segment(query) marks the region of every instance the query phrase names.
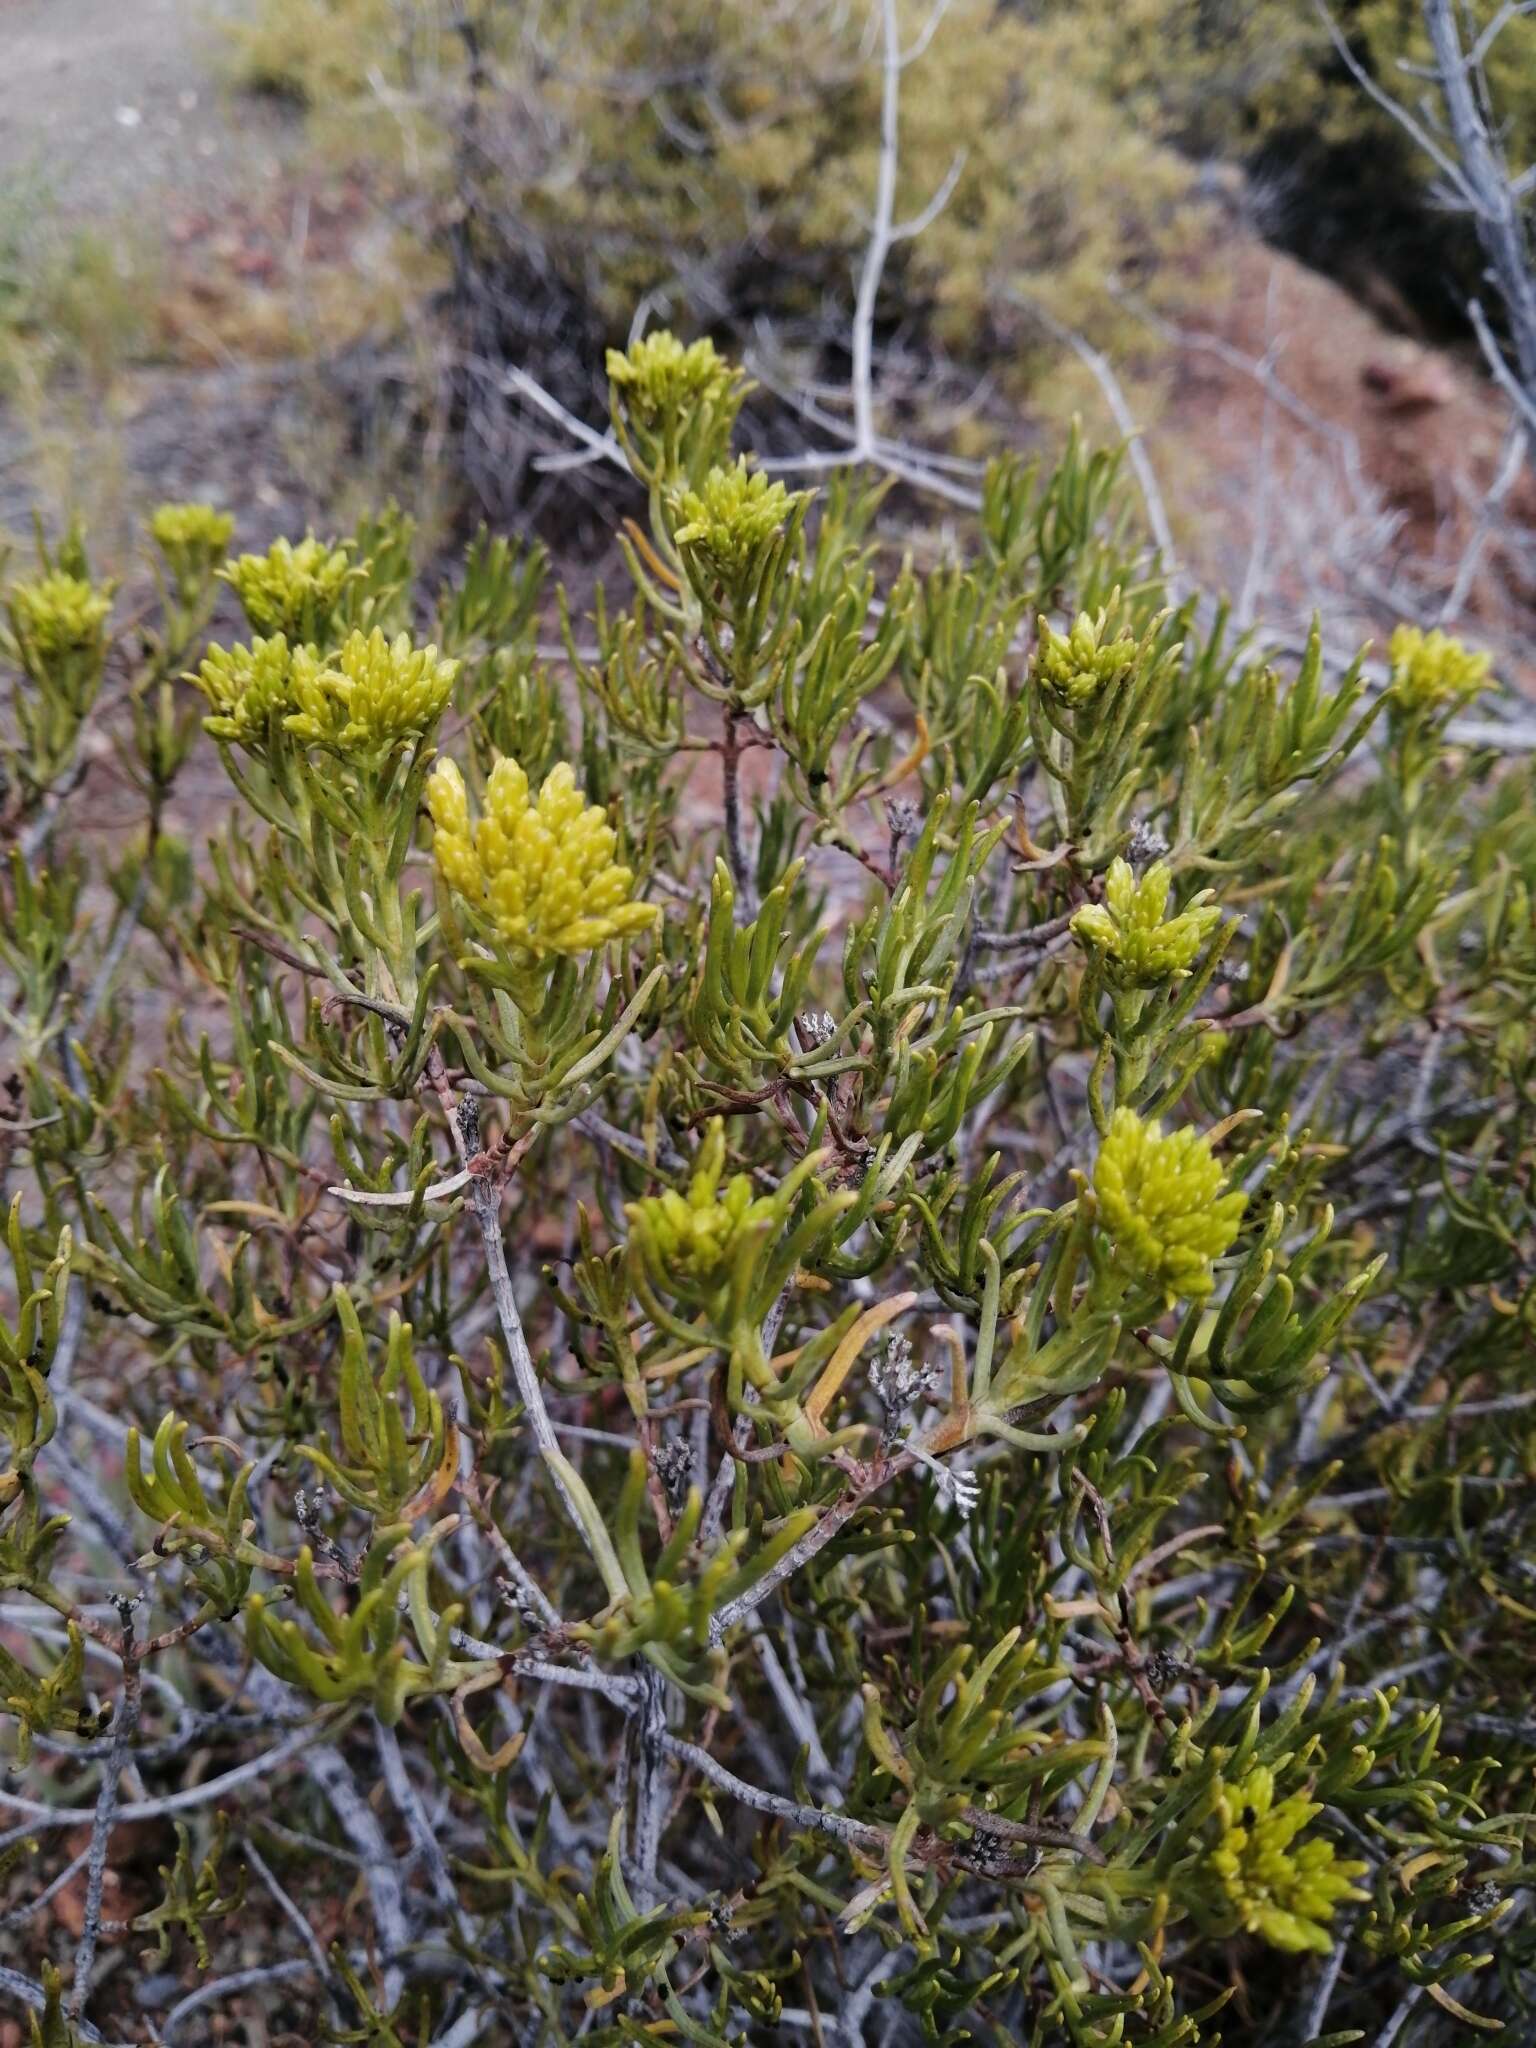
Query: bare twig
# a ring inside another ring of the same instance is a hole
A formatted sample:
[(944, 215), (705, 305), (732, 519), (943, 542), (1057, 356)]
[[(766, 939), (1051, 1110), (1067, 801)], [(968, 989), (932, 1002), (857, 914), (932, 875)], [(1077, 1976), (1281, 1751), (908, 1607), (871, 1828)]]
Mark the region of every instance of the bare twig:
[(94, 1813), (89, 1847), (87, 1892), (81, 1932), (76, 1951), (73, 1976), (66, 2008), (71, 2018), (78, 2018), (87, 1997), (101, 1926), (103, 1888), (108, 1850), (118, 1811), (121, 1774), (141, 1710), (142, 1690), (132, 1616), (134, 1602), (124, 1598), (119, 1609), (123, 1625), (121, 1647), (123, 1674), (111, 1732), (111, 1744)]
[(1529, 436), (1526, 426), (1518, 419), (1511, 422), (1498, 471), (1479, 505), (1474, 527), (1460, 558), (1455, 577), (1436, 618), (1436, 623), (1444, 629), (1460, 617), (1471, 591), (1496, 516), (1520, 472), (1528, 454)]
[(279, 1881), (253, 1842), (247, 1840), (242, 1849), (243, 1858), (256, 1875), (307, 1949), (317, 1974), (328, 1988), (332, 1985), (334, 1973), (309, 1920)]
[(899, 107), (901, 72), (900, 27), (896, 0), (881, 0), (882, 62), (881, 125), (874, 216), (860, 272), (851, 331), (851, 390), (854, 426), (853, 460), (873, 460), (875, 438), (873, 406), (873, 326), (879, 290), (892, 243), (899, 142)]
[(1505, 309), (1526, 420), (1536, 422), (1536, 289), (1524, 219), (1500, 149), (1486, 122), (1461, 45), (1460, 27), (1450, 0), (1422, 0), (1423, 14), (1439, 73), (1448, 127), (1454, 143), (1459, 174), (1471, 193), (1478, 234)]
[[(281, 1764), (311, 1745), (330, 1730), (330, 1721), (318, 1721), (299, 1730), (287, 1740), (220, 1775), (173, 1793), (117, 1805), (113, 1818), (114, 1825), (160, 1819), (215, 1802), (239, 1786), (268, 1776)], [(51, 1829), (97, 1822), (97, 1806), (56, 1806), (28, 1799), (0, 1788), (0, 1807), (24, 1815), (31, 1825)]]
[(486, 1176), (476, 1181), (471, 1202), (480, 1230), (486, 1266), (503, 1339), (534, 1440), (569, 1517), (597, 1565), (611, 1596), (622, 1597), (626, 1583), (612, 1544), (580, 1478), (562, 1452), (547, 1410), (522, 1323), (507, 1264), (499, 1211), (499, 1191)]
[(752, 1587), (724, 1605), (710, 1618), (710, 1641), (720, 1643), (731, 1628), (762, 1604), (775, 1589), (795, 1574), (832, 1540), (873, 1493), (907, 1461), (898, 1460), (878, 1467), (860, 1483), (850, 1482), (843, 1493), (829, 1506), (814, 1525)]
[(1468, 302), (1467, 312), (1489, 371), (1516, 409), (1527, 427), (1536, 428), (1536, 384), (1528, 390), (1510, 367), (1492, 331), (1481, 303), (1474, 298)]
[(690, 1767), (715, 1786), (754, 1810), (775, 1816), (850, 1843), (866, 1845), (883, 1843), (887, 1839), (885, 1829), (821, 1807), (811, 1806), (768, 1791), (738, 1777), (699, 1746), (664, 1731), (659, 1740), (665, 1751)]
[(1143, 430), (1135, 421), (1121, 384), (1108, 359), (1083, 336), (1062, 323), (1040, 305), (1013, 294), (1014, 300), (1061, 342), (1072, 349), (1095, 376), (1124, 442), (1139, 488), (1172, 602), (1177, 603), (1182, 586), (1171, 528), (1157, 476), (1146, 449)]
[(1430, 132), (1397, 100), (1376, 82), (1355, 55), (1334, 17), (1322, 0), (1315, 0), (1317, 11), (1328, 31), (1337, 54), (1362, 90), (1400, 125), (1439, 168), (1462, 205), (1475, 212), (1478, 198), (1465, 180), (1461, 167), (1442, 148)]
[(399, 1999), (403, 1981), (397, 1958), (408, 1947), (410, 1936), (397, 1864), (370, 1804), (365, 1800), (346, 1762), (334, 1747), (317, 1748), (306, 1761), (306, 1773), (325, 1795), (341, 1829), (358, 1854), (370, 1897), (381, 1954), (385, 1999), (392, 2004)]
[(161, 2029), (161, 2038), (166, 2048), (170, 2048), (183, 2022), (208, 2006), (244, 1991), (268, 1984), (284, 1982), (309, 1974), (315, 1966), (309, 1958), (303, 1958), (248, 1968), (201, 1985), (182, 1999), (168, 2013)]

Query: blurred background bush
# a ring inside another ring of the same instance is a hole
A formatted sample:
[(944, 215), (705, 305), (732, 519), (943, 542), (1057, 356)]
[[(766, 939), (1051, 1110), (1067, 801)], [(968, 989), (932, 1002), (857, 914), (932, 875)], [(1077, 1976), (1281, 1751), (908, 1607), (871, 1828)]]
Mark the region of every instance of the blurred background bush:
[[(535, 530), (575, 556), (602, 546), (601, 491), (560, 421), (506, 383), (511, 364), (578, 420), (603, 427), (602, 352), (649, 322), (714, 336), (759, 378), (750, 426), (767, 450), (835, 445), (847, 422), (850, 319), (880, 179), (883, 76), (877, 21), (844, 0), (550, 0), (226, 0), (213, 12), (152, 0), (125, 26), (102, 0), (3, 0), (10, 71), (0, 90), (0, 527), (77, 510), (110, 537), (144, 487), (214, 495), (253, 541), (396, 493), (445, 546), (482, 516)], [(1482, 263), (1471, 219), (1446, 205), (1435, 164), (1367, 88), (1422, 102), (1429, 54), (1418, 0), (1360, 0), (1328, 18), (1295, 0), (957, 0), (935, 12), (905, 0), (892, 245), (873, 314), (882, 432), (965, 458), (1055, 438), (1074, 413), (1096, 434), (1140, 426), (1192, 573), (1231, 588), (1244, 614), (1297, 623), (1316, 607), (1358, 633), (1439, 610), (1453, 589), (1518, 674), (1526, 659), (1528, 481), (1506, 478), (1491, 522), (1485, 500), (1507, 454), (1507, 408), (1489, 384), (1466, 318)], [(1492, 27), (1482, 65), (1512, 163), (1524, 162), (1536, 123), (1536, 20), (1476, 0), (1467, 40)], [(1476, 574), (1461, 570), (1475, 528)]]

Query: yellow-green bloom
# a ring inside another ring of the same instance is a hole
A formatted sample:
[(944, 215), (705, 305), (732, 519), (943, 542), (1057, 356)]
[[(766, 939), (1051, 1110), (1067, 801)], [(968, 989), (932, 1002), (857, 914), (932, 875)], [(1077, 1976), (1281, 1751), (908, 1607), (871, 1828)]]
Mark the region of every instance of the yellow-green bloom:
[(1352, 1882), (1368, 1868), (1364, 1861), (1340, 1859), (1325, 1836), (1297, 1839), (1322, 1808), (1298, 1791), (1276, 1804), (1273, 1771), (1256, 1765), (1237, 1786), (1223, 1788), (1215, 1811), (1222, 1835), (1209, 1856), (1210, 1868), (1228, 1911), (1242, 1929), (1284, 1951), (1328, 1953), (1333, 1944), (1327, 1929), (1338, 1904), (1366, 1897)]
[(376, 627), (368, 636), (355, 630), (337, 654), (322, 665), (304, 649), (294, 657), (289, 678), (294, 709), (283, 719), (286, 729), (305, 743), (323, 745), (339, 752), (381, 753), (432, 731), (446, 706), (459, 668), (458, 660), (441, 658), (435, 645), (415, 649), (405, 633), (390, 641)]
[(377, 755), (430, 732), (446, 706), (460, 664), (440, 657), (435, 645), (417, 650), (403, 633), (390, 643), (377, 627), (368, 636), (356, 631), (333, 657), (324, 658), (311, 646), (291, 646), (283, 635), (254, 638), (250, 646), (211, 647), (194, 680), (213, 706), (204, 726), (213, 737), (254, 748), (269, 736), (275, 719), (302, 744), (324, 746), (336, 752)]
[(738, 1173), (721, 1185), (725, 1159), (724, 1122), (712, 1120), (685, 1195), (673, 1190), (626, 1205), (636, 1241), (655, 1280), (673, 1294), (686, 1299), (703, 1299), (728, 1277), (733, 1257), (745, 1234), (777, 1211), (772, 1197), (754, 1198), (749, 1175)]
[(280, 537), (264, 555), (243, 554), (219, 574), (235, 591), (253, 631), (263, 635), (281, 634), (296, 644), (323, 642), (349, 583), (361, 574), (347, 544), (319, 540), (311, 534), (296, 545)]
[(211, 646), (196, 675), (190, 678), (207, 698), (212, 709), (203, 726), (215, 739), (254, 748), (269, 734), (273, 720), (293, 710), (292, 670), (296, 656), (283, 634), (228, 648)]
[(1057, 632), (1041, 615), (1033, 670), (1036, 681), (1067, 705), (1077, 709), (1093, 701), (1128, 672), (1135, 662), (1139, 646), (1127, 626), (1112, 634), (1109, 629), (1110, 609), (1101, 609), (1095, 614), (1080, 612), (1066, 634)]
[(53, 571), (33, 581), (15, 584), (8, 594), (7, 605), (15, 637), (27, 672), (32, 675), (67, 657), (85, 655), (97, 660), (105, 650), (105, 623), (112, 607), (112, 590), (62, 571)]
[(613, 390), (620, 395), (631, 418), (642, 427), (655, 428), (680, 419), (700, 407), (739, 397), (744, 381), (742, 374), (716, 352), (713, 342), (706, 338), (685, 347), (672, 332), (660, 329), (635, 340), (626, 351), (608, 350), (606, 371)]
[(1428, 632), (1404, 623), (1394, 630), (1389, 644), (1392, 702), (1399, 711), (1411, 717), (1429, 714), (1471, 701), (1491, 682), (1491, 656), (1471, 649), (1437, 628)]
[(1117, 1262), (1134, 1280), (1156, 1287), (1170, 1303), (1174, 1298), (1202, 1299), (1214, 1290), (1213, 1262), (1225, 1254), (1236, 1236), (1247, 1200), (1242, 1190), (1227, 1192), (1224, 1175), (1204, 1135), (1190, 1127), (1164, 1135), (1160, 1126), (1121, 1106), (1114, 1113), (1095, 1166), (1094, 1185), (1100, 1216), (1112, 1241)]
[(782, 483), (771, 480), (760, 471), (750, 471), (743, 456), (734, 465), (712, 467), (698, 490), (682, 489), (674, 494), (673, 504), (679, 523), (673, 536), (678, 547), (698, 558), (715, 580), (729, 587), (739, 587), (751, 580), (766, 551), (801, 502), (801, 494), (791, 495)]
[(221, 561), (234, 531), (234, 518), (205, 503), (164, 503), (152, 515), (151, 532), (155, 541), (173, 562), (194, 553), (210, 561)]
[(1083, 907), (1073, 916), (1071, 928), (1087, 950), (1100, 957), (1109, 980), (1125, 987), (1149, 987), (1187, 975), (1207, 938), (1220, 922), (1221, 913), (1209, 890), (1201, 890), (1172, 918), (1166, 916), (1171, 885), (1170, 869), (1159, 861), (1138, 880), (1128, 862), (1117, 856), (1107, 873), (1103, 903)]
[(451, 759), (438, 762), (427, 782), (426, 795), (434, 826), (434, 851), (439, 871), (451, 889), (513, 949), (534, 961), (591, 951), (612, 940), (650, 925), (660, 916), (657, 907), (632, 900), (633, 871), (615, 862), (616, 834), (602, 807), (587, 805), (569, 763), (557, 763), (534, 799), (524, 769), (512, 758), (498, 757), (488, 780), (483, 816), (473, 823), (463, 776)]

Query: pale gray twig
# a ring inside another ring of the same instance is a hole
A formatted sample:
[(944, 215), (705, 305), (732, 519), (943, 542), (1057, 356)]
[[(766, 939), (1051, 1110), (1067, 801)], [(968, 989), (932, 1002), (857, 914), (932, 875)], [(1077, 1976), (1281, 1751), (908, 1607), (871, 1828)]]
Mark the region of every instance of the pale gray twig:
[(72, 2019), (79, 2017), (87, 1997), (101, 1925), (103, 1890), (108, 1850), (118, 1813), (121, 1776), (142, 1705), (142, 1689), (133, 1640), (132, 1603), (126, 1600), (120, 1605), (123, 1622), (123, 1675), (110, 1734), (111, 1744), (93, 1817), (88, 1859), (87, 1894), (66, 2010)]
[(171, 2048), (182, 2022), (206, 2007), (238, 1993), (272, 1983), (285, 1982), (310, 1973), (315, 1966), (310, 1959), (303, 1958), (248, 1968), (200, 1985), (169, 2011), (161, 2029), (161, 2038), (164, 2048)]

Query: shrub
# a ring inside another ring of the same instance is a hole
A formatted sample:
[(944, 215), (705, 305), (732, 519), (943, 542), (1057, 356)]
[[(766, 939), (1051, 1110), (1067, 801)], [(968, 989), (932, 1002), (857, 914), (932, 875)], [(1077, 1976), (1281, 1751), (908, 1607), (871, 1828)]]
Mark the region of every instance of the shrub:
[[(1491, 679), (1469, 649), (1404, 636), (1384, 683), (1311, 642), (1286, 673), (1195, 598), (1174, 609), (1119, 513), (1115, 458), (1072, 444), (1054, 469), (995, 463), (974, 529), (894, 560), (874, 487), (788, 492), (731, 447), (740, 380), (712, 353), (650, 342), (612, 363), (614, 420), (649, 505), (621, 534), (632, 586), (552, 628), (540, 557), (483, 535), (442, 589), (416, 590), (401, 517), (225, 563), (228, 525), (196, 507), (157, 512), (159, 600), (132, 623), (73, 535), (7, 591), (6, 889), (10, 1311), (0, 1330), (0, 1699), (22, 1773), (3, 1786), (8, 1986), (48, 2041), (179, 2037), (244, 2004), (270, 2033), (331, 2042), (913, 2040), (1106, 2044), (1529, 2037), (1533, 1282), (1532, 769), (1462, 744), (1455, 721)], [(128, 847), (75, 794), (96, 733), (146, 820)], [(185, 844), (186, 763), (211, 748), (223, 766), (205, 858)], [(226, 587), (248, 626), (206, 643)], [(75, 1884), (73, 1923), (40, 1910)]]
[[(594, 364), (587, 337), (622, 335), (642, 300), (761, 348), (768, 322), (776, 354), (814, 375), (847, 344), (839, 308), (864, 247), (877, 179), (883, 85), (878, 22), (825, 0), (677, 0), (663, 11), (629, 0), (564, 0), (535, 12), (498, 0), (403, 10), (391, 27), (372, 0), (263, 0), (254, 22), (235, 29), (246, 74), (307, 98), (317, 136), (387, 167), (380, 181), (436, 255), (451, 243), (454, 271), (438, 310), (467, 353), (528, 365), (548, 387), (585, 400)], [(898, 219), (932, 216), (921, 235), (897, 241), (880, 315), (899, 357), (952, 353), (967, 394), (982, 363), (1019, 390), (1050, 344), (1018, 295), (1094, 333), (1145, 342), (1145, 327), (1123, 310), (1124, 289), (1156, 289), (1160, 259), (1191, 256), (1206, 230), (1177, 141), (1194, 134), (1196, 106), (1224, 105), (1221, 51), (1260, 43), (1248, 25), (1195, 40), (1162, 0), (1139, 0), (1133, 25), (1109, 6), (998, 7), (993, 0), (957, 0), (941, 12), (903, 0)], [(394, 118), (379, 120), (380, 84)]]

